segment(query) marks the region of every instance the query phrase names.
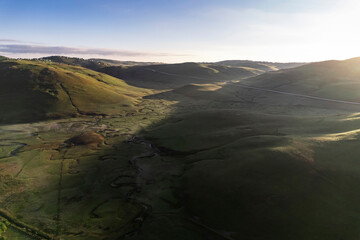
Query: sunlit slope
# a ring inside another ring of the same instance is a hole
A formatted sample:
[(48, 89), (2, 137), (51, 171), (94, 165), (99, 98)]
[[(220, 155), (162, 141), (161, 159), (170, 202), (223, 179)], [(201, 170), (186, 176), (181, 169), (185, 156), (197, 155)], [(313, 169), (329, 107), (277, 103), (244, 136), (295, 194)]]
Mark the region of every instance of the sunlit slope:
[(305, 94), (313, 96), (350, 101), (360, 101), (360, 57), (343, 61), (329, 61), (310, 64), (302, 66), (297, 68), (267, 73), (244, 81), (246, 84), (259, 87), (272, 89), (294, 93)]
[(255, 61), (243, 60), (227, 60), (225, 61), (217, 62), (216, 64), (227, 66), (240, 67), (238, 66), (244, 67), (248, 67), (257, 69), (262, 70), (265, 72), (270, 71), (276, 71), (278, 70), (291, 68), (298, 67), (305, 64), (305, 63), (298, 62), (288, 63), (268, 62)]
[(146, 91), (133, 87), (129, 86), (121, 80), (87, 69), (63, 64), (47, 63), (40, 61), (12, 60), (0, 62), (0, 122), (21, 122), (34, 121), (49, 118), (56, 118), (80, 115), (115, 114), (119, 114), (125, 111), (135, 111), (134, 105), (139, 97), (143, 96)]
[(70, 65), (83, 67), (88, 68), (94, 70), (100, 67), (111, 66), (110, 64), (106, 64), (106, 63), (94, 60), (89, 59), (77, 58), (61, 56), (48, 56), (50, 57), (45, 57), (40, 59), (40, 60), (57, 63), (61, 63)]
[(213, 64), (187, 63), (183, 63), (181, 64), (166, 64), (146, 66), (122, 67), (107, 67), (98, 69), (98, 71), (123, 79), (129, 84), (136, 86), (157, 89), (168, 89), (183, 86), (190, 83), (208, 83), (227, 80), (237, 79), (241, 79), (261, 74), (263, 71), (254, 68), (242, 67), (232, 67)]
[(79, 66), (95, 70), (102, 67), (111, 66), (126, 66), (145, 65), (151, 65), (156, 63), (148, 62), (142, 62), (126, 61), (122, 61), (107, 59), (100, 59), (96, 58), (86, 59), (73, 57), (57, 56), (48, 56), (50, 57), (45, 57), (40, 59), (40, 60), (49, 61), (57, 63), (62, 63), (72, 65)]

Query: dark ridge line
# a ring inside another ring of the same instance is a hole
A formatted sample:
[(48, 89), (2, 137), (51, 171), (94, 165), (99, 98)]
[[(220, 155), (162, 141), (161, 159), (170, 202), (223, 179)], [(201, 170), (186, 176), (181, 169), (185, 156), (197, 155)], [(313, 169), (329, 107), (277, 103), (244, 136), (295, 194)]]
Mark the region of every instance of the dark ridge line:
[(77, 107), (74, 102), (69, 92), (64, 86), (61, 82), (60, 84), (59, 84), (62, 89), (67, 95), (71, 104), (75, 110), (76, 110), (79, 115), (88, 116), (102, 116), (104, 117), (108, 115), (106, 114), (101, 114), (89, 112), (88, 113), (84, 112)]
[(76, 110), (78, 114), (83, 115), (84, 115), (82, 111), (75, 105), (69, 92), (64, 86), (61, 82), (59, 85), (61, 86), (62, 90), (66, 93), (68, 97), (70, 102), (72, 105)]

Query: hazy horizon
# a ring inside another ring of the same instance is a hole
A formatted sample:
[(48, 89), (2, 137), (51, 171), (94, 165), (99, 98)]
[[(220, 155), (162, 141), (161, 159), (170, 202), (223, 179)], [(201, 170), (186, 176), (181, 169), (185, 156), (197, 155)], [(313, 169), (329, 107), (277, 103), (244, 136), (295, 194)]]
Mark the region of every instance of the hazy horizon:
[(29, 2), (22, 0), (0, 0), (0, 55), (17, 58), (33, 58), (56, 55), (86, 58), (100, 58), (127, 61), (161, 62), (168, 63), (191, 62), (213, 62), (231, 59), (278, 62), (311, 62), (327, 60), (342, 60), (360, 56), (360, 48), (358, 44), (360, 36), (355, 30), (360, 19), (358, 12), (360, 4), (354, 0), (338, 1), (320, 0), (315, 2), (294, 0), (290, 1), (275, 0), (241, 1), (228, 0), (222, 1), (213, 0), (209, 1), (169, 1), (155, 0), (151, 1), (137, 0), (131, 2), (110, 0), (72, 1), (51, 2), (42, 0)]
[[(142, 62), (165, 64), (172, 64), (193, 63), (214, 63), (226, 61), (239, 61), (260, 62), (267, 62), (272, 63), (270, 62), (279, 63), (314, 63), (312, 62), (299, 62), (293, 61), (283, 62), (271, 61), (261, 60), (239, 59), (223, 59), (216, 61), (212, 62), (208, 61), (183, 61), (177, 62), (155, 61), (140, 61), (134, 60), (120, 59), (101, 57), (80, 57), (77, 55), (60, 55), (62, 54), (56, 55), (41, 55), (34, 57), (26, 57), (18, 56), (14, 57), (6, 56), (5, 54), (1, 54), (1, 56), (12, 59), (26, 59), (30, 60), (37, 59), (53, 57), (58, 57), (77, 58), (87, 60), (104, 60), (126, 62), (137, 62), (141, 63)], [(333, 60), (337, 60), (341, 61), (344, 60), (348, 60), (346, 59), (328, 59), (323, 61)], [(358, 57), (354, 57), (352, 58), (356, 58)]]

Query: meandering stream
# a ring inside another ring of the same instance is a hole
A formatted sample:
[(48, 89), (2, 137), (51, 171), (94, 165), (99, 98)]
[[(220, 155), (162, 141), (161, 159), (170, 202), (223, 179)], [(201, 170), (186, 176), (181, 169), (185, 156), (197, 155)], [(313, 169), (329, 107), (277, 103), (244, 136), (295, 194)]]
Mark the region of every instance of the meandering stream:
[(132, 195), (137, 192), (141, 192), (142, 188), (142, 181), (141, 177), (143, 173), (143, 169), (137, 164), (137, 160), (143, 158), (150, 158), (155, 156), (159, 154), (159, 149), (153, 146), (153, 144), (143, 139), (133, 136), (128, 140), (124, 143), (131, 144), (141, 144), (145, 146), (146, 152), (133, 156), (129, 161), (129, 163), (135, 172), (135, 176), (123, 175), (119, 176), (111, 183), (111, 187), (115, 188), (126, 187), (124, 186), (131, 187), (127, 194), (126, 199), (139, 205), (143, 208), (141, 212), (134, 220), (134, 229), (127, 233), (125, 237), (133, 234), (140, 230), (143, 222), (149, 213), (152, 209), (151, 205), (148, 204), (139, 200)]

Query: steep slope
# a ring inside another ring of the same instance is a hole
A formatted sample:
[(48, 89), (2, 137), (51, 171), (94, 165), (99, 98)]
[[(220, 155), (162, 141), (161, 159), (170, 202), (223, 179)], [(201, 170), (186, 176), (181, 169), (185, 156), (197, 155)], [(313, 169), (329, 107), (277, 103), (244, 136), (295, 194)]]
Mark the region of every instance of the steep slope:
[(147, 91), (129, 86), (122, 81), (104, 74), (92, 71), (88, 69), (62, 64), (48, 63), (43, 61), (9, 60), (0, 62), (0, 122), (29, 122), (49, 118), (56, 118), (80, 115), (115, 114), (119, 114), (125, 111), (135, 111), (134, 105), (139, 97), (143, 96)]
[(306, 65), (296, 68), (267, 73), (241, 82), (252, 86), (299, 94), (304, 94), (318, 97), (335, 99), (347, 101), (360, 101), (360, 57), (343, 61), (330, 61), (314, 63)]

